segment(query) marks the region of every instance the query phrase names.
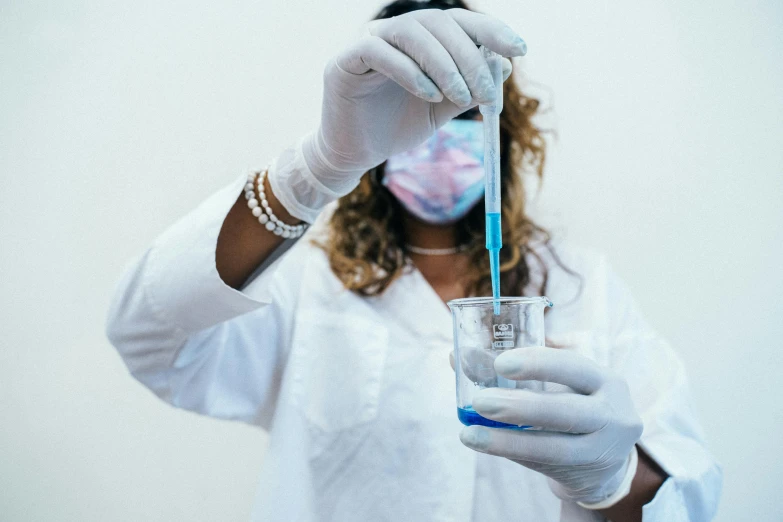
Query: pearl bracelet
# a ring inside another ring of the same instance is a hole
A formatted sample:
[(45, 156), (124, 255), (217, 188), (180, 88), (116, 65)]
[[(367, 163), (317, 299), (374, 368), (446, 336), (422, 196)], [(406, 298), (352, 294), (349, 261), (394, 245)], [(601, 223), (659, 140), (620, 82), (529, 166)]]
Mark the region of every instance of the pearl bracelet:
[[(245, 186), (245, 196), (248, 207), (252, 213), (265, 228), (276, 235), (285, 238), (298, 238), (302, 236), (307, 228), (307, 224), (289, 225), (281, 221), (273, 212), (266, 198), (264, 186), (264, 182), (269, 166), (261, 172), (254, 172), (248, 175), (247, 182)], [(257, 185), (259, 195), (261, 202), (256, 199), (254, 189)]]

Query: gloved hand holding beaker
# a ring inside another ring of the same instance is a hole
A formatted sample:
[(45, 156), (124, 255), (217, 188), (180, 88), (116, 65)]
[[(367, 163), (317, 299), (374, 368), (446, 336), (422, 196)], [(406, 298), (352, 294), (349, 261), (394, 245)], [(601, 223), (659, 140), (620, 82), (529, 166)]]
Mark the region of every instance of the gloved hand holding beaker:
[(474, 425), (464, 427), (459, 437), (465, 445), (477, 451), (507, 458), (550, 477), (550, 488), (561, 499), (578, 502), (586, 507), (600, 503), (616, 493), (620, 487), (629, 487), (636, 468), (637, 456), (635, 446), (642, 433), (642, 423), (633, 405), (628, 386), (624, 379), (584, 356), (568, 350), (542, 347), (530, 347), (507, 351), (496, 358), (494, 366), (498, 374), (510, 380), (536, 380), (556, 383), (570, 387), (574, 392), (547, 393), (521, 389), (486, 388), (475, 393), (472, 407), (483, 417), (508, 424), (534, 426), (540, 430), (519, 431)]

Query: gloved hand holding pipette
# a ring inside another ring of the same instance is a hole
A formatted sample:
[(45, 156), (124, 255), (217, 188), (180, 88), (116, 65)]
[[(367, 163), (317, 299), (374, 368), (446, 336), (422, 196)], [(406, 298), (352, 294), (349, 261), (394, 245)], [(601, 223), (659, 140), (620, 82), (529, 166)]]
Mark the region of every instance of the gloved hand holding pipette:
[[(423, 10), (386, 20), (379, 20), (366, 25), (366, 35), (330, 60), (325, 69), (321, 121), (318, 128), (280, 158), (270, 173), (270, 182), (276, 195), (291, 214), (305, 221), (312, 222), (325, 204), (351, 191), (367, 170), (378, 165), (394, 154), (408, 150), (424, 142), (440, 127), (469, 108), (481, 102), (494, 103), (497, 90), (486, 61), (477, 47), (479, 43), (505, 57), (524, 56), (527, 47), (521, 37), (498, 19), (459, 9), (445, 11)], [(279, 168), (296, 161), (299, 147), (310, 172), (302, 172), (302, 168)], [(511, 62), (506, 58), (500, 58), (504, 81), (511, 73)], [(403, 34), (399, 48), (391, 44)]]

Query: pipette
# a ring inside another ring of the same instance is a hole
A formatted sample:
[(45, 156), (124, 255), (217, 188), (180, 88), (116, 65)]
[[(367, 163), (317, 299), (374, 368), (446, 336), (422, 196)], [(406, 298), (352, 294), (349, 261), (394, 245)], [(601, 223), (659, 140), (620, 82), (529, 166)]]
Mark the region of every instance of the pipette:
[(489, 253), (490, 259), (491, 276), (495, 315), (499, 315), (500, 311), (499, 264), (499, 251), (502, 246), (500, 160), (500, 135), (499, 116), (503, 108), (503, 93), (502, 60), (500, 55), (481, 45), (480, 50), (489, 67), (495, 87), (495, 98), (493, 102), (485, 105), (480, 104), (479, 109), (483, 117), (485, 191), (486, 247)]

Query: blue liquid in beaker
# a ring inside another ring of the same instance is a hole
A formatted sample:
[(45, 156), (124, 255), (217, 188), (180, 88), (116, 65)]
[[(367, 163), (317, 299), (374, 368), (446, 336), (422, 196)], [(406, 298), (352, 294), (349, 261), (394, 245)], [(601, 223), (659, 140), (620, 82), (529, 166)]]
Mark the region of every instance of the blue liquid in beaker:
[(484, 417), (477, 413), (471, 406), (467, 408), (458, 408), (458, 418), (465, 426), (474, 425), (479, 425), (496, 428), (501, 428), (517, 430), (523, 430), (531, 428), (531, 426), (519, 426), (492, 420)]

